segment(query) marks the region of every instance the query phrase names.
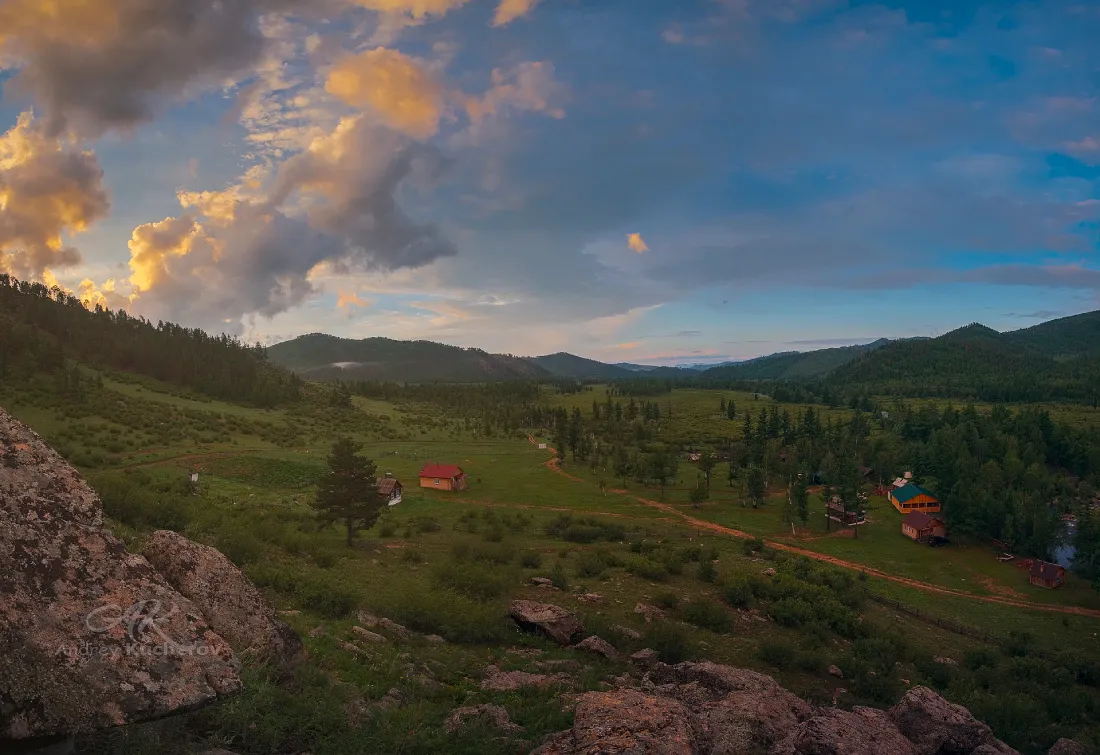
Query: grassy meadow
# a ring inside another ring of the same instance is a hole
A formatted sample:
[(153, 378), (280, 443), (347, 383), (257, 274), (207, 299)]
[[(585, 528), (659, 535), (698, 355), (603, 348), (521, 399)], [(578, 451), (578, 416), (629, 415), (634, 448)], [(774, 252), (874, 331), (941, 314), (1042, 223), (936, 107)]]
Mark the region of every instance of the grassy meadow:
[[(1100, 609), (1096, 593), (1075, 581), (1059, 592), (1030, 588), (1025, 574), (977, 544), (931, 549), (901, 537), (898, 513), (878, 499), (858, 537), (825, 532), (822, 502), (814, 496), (809, 525), (791, 534), (779, 489), (761, 509), (746, 508), (718, 466), (711, 500), (696, 508), (686, 498), (697, 473), (686, 461), (665, 497), (672, 510), (651, 505), (661, 491), (611, 480), (603, 491), (591, 469), (566, 462), (560, 475), (526, 435), (487, 438), (435, 410), (354, 398), (352, 410), (333, 407), (320, 387), (290, 408), (258, 409), (196, 397), (147, 380), (105, 374), (102, 388), (82, 400), (60, 399), (46, 387), (0, 387), (0, 405), (36, 430), (77, 465), (101, 494), (111, 527), (134, 551), (151, 530), (167, 527), (219, 548), (262, 588), (304, 640), (307, 658), (286, 679), (265, 668), (247, 668), (244, 694), (193, 715), (111, 733), (105, 745), (124, 753), (186, 753), (219, 744), (243, 755), (276, 752), (522, 753), (571, 722), (561, 694), (604, 688), (629, 668), (521, 633), (506, 615), (510, 599), (546, 600), (576, 611), (586, 627), (626, 653), (652, 646), (668, 662), (699, 657), (762, 670), (813, 702), (889, 706), (912, 684), (930, 684), (971, 709), (1022, 752), (1044, 751), (1057, 737), (1084, 733), (1100, 746), (1100, 727), (1081, 723), (1100, 708), (1100, 618), (1054, 613), (934, 593), (778, 552), (762, 543), (699, 529), (684, 517), (713, 522), (759, 537), (975, 595)], [(343, 433), (361, 441), (381, 473), (391, 472), (405, 484), (404, 499), (349, 549), (340, 528), (318, 529), (311, 504), (331, 441)], [(660, 398), (677, 438), (738, 436), (739, 424), (718, 415), (719, 393), (691, 389)], [(510, 737), (477, 725), (449, 734), (442, 725), (455, 707), (480, 703), (501, 704), (522, 731)], [(479, 687), (489, 664), (508, 670), (567, 669), (563, 685), (496, 693)], [(471, 489), (455, 494), (417, 488), (416, 472), (428, 460), (462, 465)], [(400, 621), (416, 634), (378, 644), (359, 642), (352, 628), (363, 611)], [(587, 411), (605, 393), (600, 389), (551, 399)], [(724, 394), (757, 413), (767, 402), (750, 395)], [(639, 602), (660, 608), (664, 616), (649, 623), (634, 610)], [(938, 625), (936, 618), (974, 629), (986, 639)], [(561, 590), (532, 587), (531, 577), (550, 577)], [(912, 606), (909, 613), (875, 601), (876, 595)], [(200, 473), (197, 491), (188, 491), (184, 478), (193, 469)], [(105, 742), (94, 738), (82, 744), (90, 753)], [(841, 669), (843, 682), (828, 673), (831, 664)]]

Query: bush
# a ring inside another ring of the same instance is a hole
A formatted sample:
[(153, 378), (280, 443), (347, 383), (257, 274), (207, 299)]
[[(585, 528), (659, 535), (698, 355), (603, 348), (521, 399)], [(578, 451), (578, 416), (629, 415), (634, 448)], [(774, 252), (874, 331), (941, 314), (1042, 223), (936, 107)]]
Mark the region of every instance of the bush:
[(790, 627), (801, 627), (814, 619), (815, 614), (811, 605), (800, 598), (783, 598), (773, 603), (769, 609), (770, 616), (780, 625)]
[(568, 590), (570, 586), (570, 581), (560, 560), (557, 560), (550, 571), (549, 577), (555, 586), (564, 591)]
[(599, 553), (592, 551), (584, 551), (580, 555), (577, 561), (576, 568), (576, 576), (582, 578), (595, 578), (603, 575), (607, 567), (605, 560)]
[(751, 584), (748, 579), (741, 576), (731, 578), (727, 581), (724, 587), (722, 596), (724, 601), (731, 606), (742, 608), (746, 608), (753, 604), (754, 592)]
[(680, 599), (677, 593), (670, 590), (665, 590), (656, 594), (653, 599), (656, 606), (665, 610), (674, 610), (678, 607)]
[(521, 566), (528, 569), (536, 569), (540, 567), (542, 562), (541, 554), (536, 551), (527, 550), (523, 552), (520, 557)]
[(217, 548), (238, 567), (260, 560), (264, 553), (263, 543), (248, 530), (234, 528), (221, 531), (217, 539)]
[(700, 560), (696, 572), (697, 579), (705, 583), (714, 583), (717, 578), (717, 570), (712, 560)]
[(682, 628), (669, 622), (661, 622), (656, 623), (647, 635), (647, 644), (655, 650), (662, 661), (669, 664), (679, 663), (694, 657), (694, 649), (690, 640)]
[(797, 651), (792, 647), (784, 643), (769, 641), (761, 644), (758, 650), (757, 655), (760, 660), (769, 665), (780, 670), (788, 670), (794, 665), (797, 655)]
[(404, 593), (393, 604), (384, 607), (384, 613), (415, 631), (427, 634), (437, 634), (452, 642), (484, 644), (498, 644), (506, 642), (511, 633), (501, 611), (496, 607), (483, 605), (463, 598), (451, 592), (428, 590), (421, 592)]
[(601, 540), (616, 542), (625, 539), (626, 531), (622, 525), (591, 518), (576, 519), (571, 514), (563, 514), (546, 524), (545, 531), (547, 535), (571, 542), (583, 544), (590, 544)]
[(499, 597), (503, 594), (506, 587), (505, 583), (496, 570), (491, 570), (481, 566), (448, 564), (441, 566), (435, 570), (434, 575), (439, 584), (472, 599), (483, 602), (487, 602)]
[(392, 537), (396, 534), (397, 528), (393, 522), (385, 521), (378, 526), (378, 538), (388, 538)]
[(636, 576), (653, 581), (666, 581), (669, 575), (668, 571), (664, 565), (653, 561), (647, 558), (634, 558), (627, 564), (628, 571)]
[(345, 588), (316, 579), (301, 582), (296, 591), (296, 596), (304, 607), (330, 619), (339, 619), (346, 618), (355, 609), (357, 602), (356, 596)]
[(695, 599), (685, 604), (683, 608), (683, 616), (686, 621), (698, 627), (717, 633), (729, 633), (733, 627), (731, 618), (727, 611), (721, 604), (705, 599)]

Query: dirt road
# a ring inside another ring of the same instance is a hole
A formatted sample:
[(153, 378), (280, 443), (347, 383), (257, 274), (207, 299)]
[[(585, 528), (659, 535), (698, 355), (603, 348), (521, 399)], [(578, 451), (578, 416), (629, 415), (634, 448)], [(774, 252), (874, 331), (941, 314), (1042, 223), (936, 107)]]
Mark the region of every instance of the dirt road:
[[(875, 568), (783, 543), (765, 540), (766, 544), (772, 548), (863, 573), (930, 593), (949, 595), (982, 602), (1049, 612), (1100, 618), (1100, 610), (1071, 606), (1059, 606), (997, 596), (984, 596), (892, 574)], [(669, 504), (630, 494), (629, 492), (609, 489), (608, 492), (622, 495), (675, 516), (698, 529), (743, 539), (751, 539), (755, 536), (733, 528), (693, 517)], [(548, 469), (578, 483), (582, 480), (561, 470), (556, 455), (543, 463)], [(534, 438), (528, 434), (529, 441), (536, 443)], [(548, 451), (556, 454), (556, 450), (548, 447)]]

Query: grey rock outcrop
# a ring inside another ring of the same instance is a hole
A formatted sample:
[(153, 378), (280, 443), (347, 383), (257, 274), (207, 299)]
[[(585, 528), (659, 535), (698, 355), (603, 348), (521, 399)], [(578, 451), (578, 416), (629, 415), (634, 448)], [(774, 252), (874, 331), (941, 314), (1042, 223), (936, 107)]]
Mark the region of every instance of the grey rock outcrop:
[(239, 691), (238, 664), (228, 643), (205, 621), (199, 608), (176, 590), (141, 556), (128, 553), (122, 543), (103, 527), (101, 501), (77, 472), (28, 428), (0, 410), (0, 702), (0, 741), (73, 734), (161, 717), (194, 709)]
[(832, 707), (816, 708), (783, 688), (770, 677), (748, 670), (704, 662), (670, 665), (654, 663), (639, 687), (587, 693), (577, 698), (573, 728), (552, 736), (531, 755), (743, 755), (749, 753), (778, 755), (1011, 755), (1016, 752), (992, 736), (988, 728), (959, 706), (952, 705), (931, 690), (916, 688), (890, 711), (859, 707), (849, 711)]
[(536, 631), (563, 646), (569, 645), (575, 635), (582, 631), (583, 627), (576, 615), (566, 609), (555, 605), (524, 600), (516, 600), (511, 602), (509, 615), (521, 628), (531, 631)]
[(1061, 738), (1052, 746), (1047, 755), (1088, 755), (1083, 745), (1073, 740), (1065, 738)]
[(142, 552), (146, 559), (184, 596), (197, 605), (213, 629), (243, 656), (278, 663), (286, 663), (294, 659), (302, 647), (301, 640), (293, 630), (278, 617), (274, 608), (263, 595), (227, 557), (213, 547), (194, 542), (172, 531), (162, 530), (155, 532), (146, 540)]

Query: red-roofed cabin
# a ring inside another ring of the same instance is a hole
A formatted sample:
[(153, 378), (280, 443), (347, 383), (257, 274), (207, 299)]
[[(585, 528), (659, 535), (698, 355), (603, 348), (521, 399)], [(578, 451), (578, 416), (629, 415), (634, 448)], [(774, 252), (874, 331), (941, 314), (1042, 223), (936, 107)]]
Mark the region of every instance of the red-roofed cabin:
[(428, 488), (446, 490), (463, 490), (467, 488), (467, 476), (459, 466), (445, 464), (429, 463), (423, 467), (419, 475), (421, 488)]
[(1030, 571), (1030, 584), (1050, 588), (1057, 588), (1065, 583), (1066, 569), (1059, 565), (1039, 560), (1035, 560), (1032, 564)]
[(946, 537), (946, 525), (940, 518), (918, 511), (911, 511), (902, 518), (902, 530), (903, 534), (918, 542), (923, 542), (934, 537)]

